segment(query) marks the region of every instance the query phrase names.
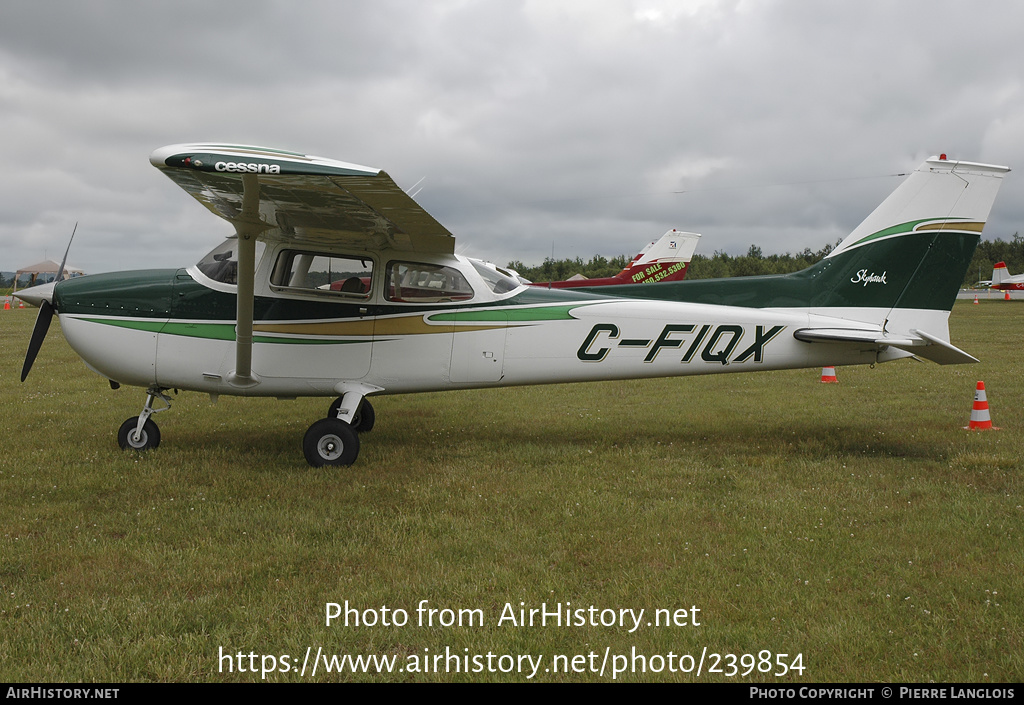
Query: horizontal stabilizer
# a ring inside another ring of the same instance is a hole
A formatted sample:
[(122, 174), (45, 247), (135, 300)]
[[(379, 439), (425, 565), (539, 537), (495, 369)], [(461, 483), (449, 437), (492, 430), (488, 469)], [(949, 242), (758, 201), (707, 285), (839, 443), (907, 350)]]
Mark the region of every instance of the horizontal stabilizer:
[(914, 329), (912, 333), (920, 336), (927, 341), (926, 347), (915, 350), (914, 354), (940, 364), (955, 364), (976, 363), (981, 361), (974, 357), (945, 341), (920, 330)]
[(910, 331), (913, 337), (903, 336), (891, 336), (878, 329), (806, 328), (794, 331), (794, 337), (799, 340), (812, 343), (816, 342), (841, 343), (878, 346), (880, 349), (886, 346), (894, 347), (942, 365), (955, 364), (975, 363), (979, 360), (938, 337), (916, 329)]
[(805, 342), (854, 343), (869, 344), (890, 344), (886, 341), (883, 342), (886, 334), (880, 329), (818, 328), (813, 329), (806, 328), (794, 331), (794, 337)]

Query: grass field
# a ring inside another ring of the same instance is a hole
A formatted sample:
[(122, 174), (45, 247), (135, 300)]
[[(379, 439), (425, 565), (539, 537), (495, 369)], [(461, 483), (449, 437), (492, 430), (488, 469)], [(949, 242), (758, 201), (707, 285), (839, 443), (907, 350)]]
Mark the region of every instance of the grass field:
[[(146, 455), (121, 452), (114, 437), (120, 422), (142, 409), (139, 389), (112, 390), (76, 358), (54, 325), (27, 383), (17, 381), (35, 310), (0, 311), (0, 390), (0, 681), (254, 681), (332, 681), (526, 681), (533, 668), (515, 656), (540, 657), (533, 681), (604, 681), (617, 680), (768, 682), (1011, 682), (1024, 680), (1024, 483), (1022, 473), (1024, 302), (958, 302), (950, 321), (953, 342), (983, 360), (979, 365), (942, 367), (910, 360), (877, 366), (838, 368), (839, 385), (821, 385), (819, 370), (462, 392), (376, 399), (377, 427), (364, 437), (359, 461), (350, 469), (309, 469), (301, 454), (301, 437), (330, 400), (244, 400), (183, 393), (159, 421), (163, 445)], [(523, 608), (563, 605), (609, 620), (607, 610), (644, 609), (641, 628), (591, 625), (522, 626), (500, 617)], [(396, 672), (338, 673), (300, 671), (307, 652), (394, 657)], [(977, 380), (985, 380), (996, 432), (966, 432)], [(347, 603), (378, 624), (324, 623), (327, 603)], [(654, 626), (655, 609), (673, 612), (686, 625)], [(421, 600), (436, 611), (433, 626), (418, 624)], [(804, 669), (776, 677), (778, 656)]]

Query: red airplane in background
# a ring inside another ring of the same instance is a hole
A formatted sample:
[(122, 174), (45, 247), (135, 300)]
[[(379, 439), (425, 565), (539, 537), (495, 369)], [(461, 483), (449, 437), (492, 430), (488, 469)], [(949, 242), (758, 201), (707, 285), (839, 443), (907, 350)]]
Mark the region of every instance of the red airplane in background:
[(994, 265), (992, 276), (992, 282), (989, 288), (1008, 291), (1012, 290), (1024, 290), (1024, 274), (1018, 275), (1010, 275), (1006, 266), (1005, 262), (1000, 261)]
[(531, 285), (549, 288), (572, 288), (627, 284), (636, 284), (683, 280), (700, 236), (699, 234), (672, 229), (666, 232), (661, 238), (646, 245), (621, 272), (611, 277), (595, 278), (589, 279), (580, 275), (568, 280), (548, 282), (532, 282)]

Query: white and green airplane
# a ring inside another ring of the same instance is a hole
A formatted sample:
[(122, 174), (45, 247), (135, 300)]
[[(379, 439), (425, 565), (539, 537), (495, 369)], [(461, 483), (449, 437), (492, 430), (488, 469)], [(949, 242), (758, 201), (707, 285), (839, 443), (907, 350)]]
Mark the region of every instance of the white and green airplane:
[(90, 369), (109, 379), (112, 388), (124, 383), (148, 390), (142, 413), (125, 421), (117, 434), (121, 448), (141, 450), (157, 447), (161, 436), (151, 414), (170, 408), (170, 390), (290, 399), (302, 396), (336, 397), (324, 416), (309, 427), (302, 444), (310, 465), (350, 465), (357, 459), (361, 436), (375, 424), (369, 396), (457, 389), (881, 363), (914, 355), (943, 365), (978, 361), (949, 342), (948, 316), (1007, 167), (929, 158), (820, 263), (794, 274), (723, 280), (697, 280), (561, 290), (527, 286), (497, 266), (454, 254), (454, 237), (381, 170), (292, 152), (219, 144), (180, 144), (155, 150), (149, 161), (213, 213), (229, 221), (237, 232), (192, 267), (90, 275), (18, 292), (20, 297), (41, 307), (22, 375), (27, 375), (55, 311), (65, 336)]

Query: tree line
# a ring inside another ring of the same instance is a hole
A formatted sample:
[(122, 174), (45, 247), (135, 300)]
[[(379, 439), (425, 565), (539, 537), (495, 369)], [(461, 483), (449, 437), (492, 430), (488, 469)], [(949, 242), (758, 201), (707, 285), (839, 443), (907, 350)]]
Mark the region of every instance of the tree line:
[(600, 255), (596, 255), (585, 263), (580, 257), (557, 260), (547, 257), (540, 266), (529, 266), (517, 260), (510, 261), (506, 267), (517, 272), (525, 278), (533, 282), (559, 281), (567, 279), (577, 274), (581, 274), (589, 279), (614, 276), (627, 266), (632, 259), (631, 256), (622, 255), (609, 258)]
[(998, 238), (993, 241), (984, 241), (980, 242), (965, 276), (965, 286), (972, 284), (979, 280), (987, 280), (991, 278), (994, 264), (1001, 261), (1006, 263), (1008, 270), (1015, 275), (1024, 272), (1024, 238), (1015, 232), (1010, 241), (1006, 242)]
[[(806, 248), (802, 252), (765, 255), (760, 247), (752, 244), (745, 255), (733, 256), (717, 250), (712, 256), (693, 254), (686, 279), (720, 278), (791, 273), (804, 269), (824, 259), (839, 242), (816, 251)], [(557, 260), (549, 257), (540, 266), (529, 266), (517, 260), (508, 263), (508, 267), (531, 281), (539, 282), (564, 280), (576, 274), (582, 274), (588, 278), (615, 276), (633, 259), (625, 255), (609, 258), (596, 255), (586, 262), (580, 257)], [(980, 280), (990, 279), (994, 264), (1003, 260), (1012, 274), (1024, 273), (1024, 238), (1016, 232), (1008, 242), (998, 238), (993, 241), (980, 241), (961, 286), (970, 287)]]

